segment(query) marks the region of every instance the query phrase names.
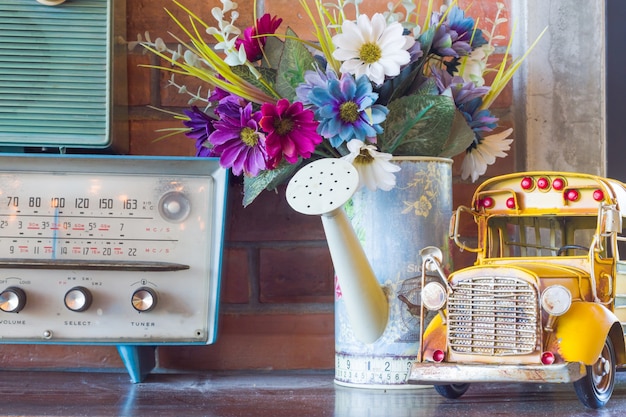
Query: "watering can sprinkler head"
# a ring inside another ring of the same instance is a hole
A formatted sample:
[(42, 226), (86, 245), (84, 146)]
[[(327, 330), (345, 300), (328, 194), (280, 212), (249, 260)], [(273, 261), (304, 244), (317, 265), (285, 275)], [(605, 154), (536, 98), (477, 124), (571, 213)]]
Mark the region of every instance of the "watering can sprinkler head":
[(302, 167), (292, 178), (288, 184), (286, 192), (287, 201), (293, 209), (303, 214), (321, 216), (331, 256), (352, 329), (356, 337), (364, 343), (372, 343), (380, 337), (386, 328), (389, 310), (387, 297), (375, 276), (367, 258), (343, 209), (343, 205), (348, 202), (359, 187), (359, 174), (351, 163), (338, 158), (322, 158)]
[(289, 182), (287, 189), (287, 200), (291, 207), (298, 212), (309, 215), (332, 215), (349, 201), (358, 188), (359, 182), (359, 175), (353, 165), (340, 159), (332, 158), (323, 158), (305, 166), (296, 173)]

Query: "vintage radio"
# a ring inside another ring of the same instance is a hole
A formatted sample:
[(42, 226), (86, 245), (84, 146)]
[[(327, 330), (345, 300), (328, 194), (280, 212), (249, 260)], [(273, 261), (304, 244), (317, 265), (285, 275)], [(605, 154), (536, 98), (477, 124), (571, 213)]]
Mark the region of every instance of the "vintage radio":
[(126, 112), (126, 49), (124, 44), (126, 20), (125, 0), (2, 0), (0, 10), (0, 117), (0, 146), (60, 148), (72, 151), (83, 149), (124, 153), (128, 147)]
[(0, 205), (0, 343), (81, 344), (115, 344), (134, 382), (140, 381), (155, 367), (154, 347), (166, 344), (211, 344), (216, 336), (222, 241), (227, 175), (215, 159), (100, 156), (95, 155), (127, 152), (125, 18), (125, 0), (1, 0), (0, 15), (0, 152)]
[(154, 368), (154, 346), (170, 344), (211, 344), (216, 338), (227, 175), (214, 158), (171, 158), (16, 154), (0, 156), (0, 343), (79, 344), (115, 344), (134, 382), (140, 381)]

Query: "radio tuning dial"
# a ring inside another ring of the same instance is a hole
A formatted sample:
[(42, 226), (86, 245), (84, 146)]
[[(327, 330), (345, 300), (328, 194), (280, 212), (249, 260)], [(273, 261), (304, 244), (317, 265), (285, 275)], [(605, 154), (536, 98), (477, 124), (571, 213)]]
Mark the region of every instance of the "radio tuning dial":
[(171, 191), (162, 196), (159, 202), (159, 211), (162, 217), (168, 221), (176, 223), (183, 222), (189, 214), (191, 209), (191, 205), (189, 200), (183, 193), (176, 191)]
[(157, 294), (155, 290), (147, 287), (143, 287), (136, 290), (131, 297), (131, 301), (133, 308), (139, 312), (146, 312), (150, 311), (154, 309), (157, 303)]
[(92, 295), (90, 291), (86, 288), (78, 286), (71, 289), (65, 294), (64, 301), (66, 307), (70, 310), (76, 312), (82, 312), (86, 310), (91, 306), (92, 300)]
[(21, 311), (24, 307), (26, 303), (26, 294), (21, 288), (12, 286), (7, 288), (0, 293), (0, 310), (10, 313), (17, 313)]

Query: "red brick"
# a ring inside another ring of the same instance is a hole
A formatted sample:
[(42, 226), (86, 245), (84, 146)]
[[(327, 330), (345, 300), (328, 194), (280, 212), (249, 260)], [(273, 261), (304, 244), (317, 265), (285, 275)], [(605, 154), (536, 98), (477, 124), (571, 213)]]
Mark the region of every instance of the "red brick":
[(141, 47), (137, 47), (135, 51), (129, 53), (127, 66), (128, 70), (128, 83), (129, 87), (128, 95), (129, 105), (134, 106), (144, 106), (150, 104), (151, 94), (151, 82), (150, 84), (151, 73), (150, 69), (144, 67), (140, 67), (140, 65), (150, 65), (150, 59), (149, 55), (141, 53)]
[(334, 274), (329, 252), (327, 246), (319, 247), (264, 248), (260, 249), (260, 301), (264, 303), (274, 303), (333, 302), (334, 298)]
[(176, 156), (191, 156), (195, 155), (195, 145), (194, 140), (187, 138), (183, 134), (159, 140), (158, 139), (162, 134), (156, 130), (174, 127), (180, 127), (180, 122), (175, 120), (167, 121), (157, 121), (149, 120), (147, 121), (131, 121), (130, 126), (130, 141), (131, 145), (130, 149), (130, 153), (134, 155), (153, 155)]
[[(206, 102), (200, 101), (190, 102), (194, 95), (198, 95), (206, 99), (210, 88), (208, 84), (201, 81), (194, 77), (180, 75), (176, 74), (173, 81), (176, 85), (170, 85), (169, 83), (173, 74), (167, 71), (160, 70), (160, 78), (161, 92), (160, 90), (161, 100), (160, 105), (166, 107), (174, 106), (187, 108), (191, 105), (195, 105), (202, 109), (206, 106)], [(184, 86), (188, 92), (181, 93), (177, 86)]]
[[(467, 207), (471, 207), (472, 198), (476, 185), (463, 183), (455, 183), (453, 185), (454, 207), (455, 211), (457, 207), (462, 205)], [(477, 236), (477, 231), (475, 222), (473, 222), (471, 214), (466, 213), (462, 213), (460, 220), (459, 228), (460, 228), (459, 232), (462, 237), (471, 237), (473, 238)]]
[[(187, 26), (189, 21), (187, 13), (180, 9), (170, 0), (133, 0), (127, 2), (127, 35), (129, 39), (134, 40), (137, 34), (143, 34), (149, 30), (152, 40), (160, 37), (169, 43), (172, 39), (167, 32), (171, 32), (183, 40), (187, 41), (183, 32), (164, 10), (168, 9), (178, 19)], [(217, 26), (217, 23), (211, 14), (211, 8), (216, 7), (222, 8), (222, 3), (218, 0), (183, 0), (182, 3), (195, 14), (211, 26)], [(253, 1), (239, 1), (238, 5), (239, 19), (235, 22), (237, 26), (244, 28), (253, 24)], [(211, 38), (209, 34), (204, 36), (207, 41)]]
[(228, 239), (235, 241), (284, 241), (325, 240), (325, 236), (319, 216), (309, 216), (298, 213), (291, 208), (286, 201), (284, 186), (279, 187), (278, 192), (270, 191), (263, 191), (254, 202), (245, 208), (242, 205), (243, 187), (242, 183), (233, 183), (229, 191), (229, 206)]
[(512, 24), (510, 16), (511, 6), (511, 0), (500, 0), (497, 2), (493, 0), (459, 0), (457, 6), (466, 11), (466, 15), (479, 20), (479, 28), (490, 33), (493, 27), (486, 19), (494, 20), (497, 12), (497, 3), (501, 3), (505, 6), (499, 17), (508, 19), (508, 21), (498, 25), (495, 34), (496, 35), (504, 36), (504, 39), (498, 41), (497, 46), (506, 46), (509, 40)]
[(295, 369), (332, 369), (334, 365), (334, 313), (287, 314), (224, 314), (220, 316), (220, 326), (217, 343), (207, 346), (181, 346), (173, 347), (165, 346), (158, 349), (159, 364), (162, 368), (169, 369), (198, 371), (203, 370), (231, 370), (254, 369), (272, 370)]
[(468, 267), (473, 265), (476, 259), (476, 254), (468, 251), (461, 251), (456, 245), (452, 245), (451, 253), (453, 261), (453, 270), (459, 270), (463, 268)]
[(240, 248), (226, 248), (224, 252), (222, 265), (221, 302), (229, 304), (244, 304), (249, 302), (250, 296), (250, 283), (249, 258), (248, 254), (249, 250)]

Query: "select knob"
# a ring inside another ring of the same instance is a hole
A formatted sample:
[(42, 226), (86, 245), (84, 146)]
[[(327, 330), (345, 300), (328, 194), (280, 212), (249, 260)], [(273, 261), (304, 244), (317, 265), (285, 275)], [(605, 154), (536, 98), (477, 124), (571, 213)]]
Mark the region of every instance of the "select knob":
[(69, 310), (77, 312), (82, 312), (88, 309), (91, 305), (93, 298), (91, 292), (87, 288), (78, 286), (71, 289), (65, 294), (64, 301), (65, 305)]
[(134, 292), (131, 298), (132, 307), (139, 312), (147, 312), (153, 310), (157, 303), (157, 294), (155, 290), (151, 288), (147, 287), (141, 287)]
[(0, 293), (0, 310), (10, 313), (17, 313), (21, 311), (24, 307), (26, 303), (26, 294), (21, 288), (17, 287), (8, 287)]

